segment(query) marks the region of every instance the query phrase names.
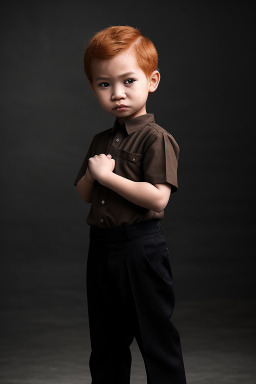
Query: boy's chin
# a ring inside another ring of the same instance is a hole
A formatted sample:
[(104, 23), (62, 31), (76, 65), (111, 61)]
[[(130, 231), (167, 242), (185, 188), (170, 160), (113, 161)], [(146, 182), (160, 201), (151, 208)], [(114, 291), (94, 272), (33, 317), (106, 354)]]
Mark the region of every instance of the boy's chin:
[(121, 112), (116, 112), (111, 114), (116, 117), (118, 119), (127, 119), (132, 118), (132, 116), (131, 111), (125, 111)]

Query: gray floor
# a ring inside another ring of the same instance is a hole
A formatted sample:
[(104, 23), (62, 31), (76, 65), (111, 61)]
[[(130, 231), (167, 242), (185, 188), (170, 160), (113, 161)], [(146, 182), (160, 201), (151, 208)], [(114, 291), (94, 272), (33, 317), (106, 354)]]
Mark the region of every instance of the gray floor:
[[(28, 309), (6, 309), (1, 312), (1, 333), (0, 384), (90, 384), (90, 377), (88, 369), (89, 343), (88, 326), (86, 308), (82, 305), (66, 306), (63, 299), (62, 306)], [(174, 321), (181, 334), (188, 383), (193, 384), (255, 384), (256, 366), (255, 326), (256, 312), (255, 302), (208, 301), (210, 302), (183, 302), (176, 305)], [(135, 342), (132, 346), (133, 363), (131, 383), (136, 384), (146, 383), (145, 373), (142, 359)]]

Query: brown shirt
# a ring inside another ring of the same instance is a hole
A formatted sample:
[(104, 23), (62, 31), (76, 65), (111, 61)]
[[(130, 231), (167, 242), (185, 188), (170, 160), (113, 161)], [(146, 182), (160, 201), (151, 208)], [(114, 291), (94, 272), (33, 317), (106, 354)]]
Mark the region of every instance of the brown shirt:
[[(165, 183), (170, 183), (172, 193), (178, 189), (177, 174), (179, 147), (172, 135), (155, 123), (153, 114), (146, 114), (127, 121), (122, 126), (116, 121), (113, 128), (104, 131), (95, 135), (90, 146), (80, 170), (75, 180), (75, 186), (84, 174), (85, 174), (89, 158), (101, 154), (111, 154), (115, 162), (115, 173), (136, 182), (145, 181), (152, 184)], [(132, 224), (153, 219), (159, 219), (163, 217), (164, 211), (158, 213), (154, 211), (141, 207), (130, 202), (111, 190), (103, 186), (96, 181), (93, 192), (91, 208), (87, 220), (88, 225), (100, 227), (113, 227)]]

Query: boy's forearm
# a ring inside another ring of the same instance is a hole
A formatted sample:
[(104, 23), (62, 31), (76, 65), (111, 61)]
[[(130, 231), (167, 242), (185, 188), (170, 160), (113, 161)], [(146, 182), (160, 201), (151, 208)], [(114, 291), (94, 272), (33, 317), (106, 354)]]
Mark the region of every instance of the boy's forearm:
[(129, 179), (123, 177), (111, 172), (107, 174), (107, 176), (100, 180), (98, 180), (101, 184), (117, 193), (126, 199), (137, 205), (157, 212), (161, 212), (165, 207), (168, 201), (169, 195), (166, 199), (166, 193), (163, 197), (163, 193), (155, 186), (147, 182), (135, 182)]
[(85, 174), (79, 181), (77, 184), (77, 190), (79, 195), (82, 199), (83, 200), (88, 203), (91, 203), (92, 199), (92, 196), (94, 185), (95, 180), (92, 179), (87, 170)]

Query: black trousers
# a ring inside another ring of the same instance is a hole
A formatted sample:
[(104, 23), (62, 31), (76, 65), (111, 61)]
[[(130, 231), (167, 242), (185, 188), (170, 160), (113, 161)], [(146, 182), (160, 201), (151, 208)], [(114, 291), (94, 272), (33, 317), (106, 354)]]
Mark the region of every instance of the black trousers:
[(172, 282), (172, 276), (166, 242), (161, 230), (160, 222), (155, 220), (124, 227), (102, 229), (91, 227), (89, 252), (87, 266), (87, 285), (88, 307), (91, 343), (90, 369), (92, 378), (92, 384), (130, 384), (131, 354), (129, 348), (135, 336), (145, 364), (148, 384), (185, 384), (186, 382), (179, 335), (171, 320), (172, 313), (174, 308), (174, 298)]

